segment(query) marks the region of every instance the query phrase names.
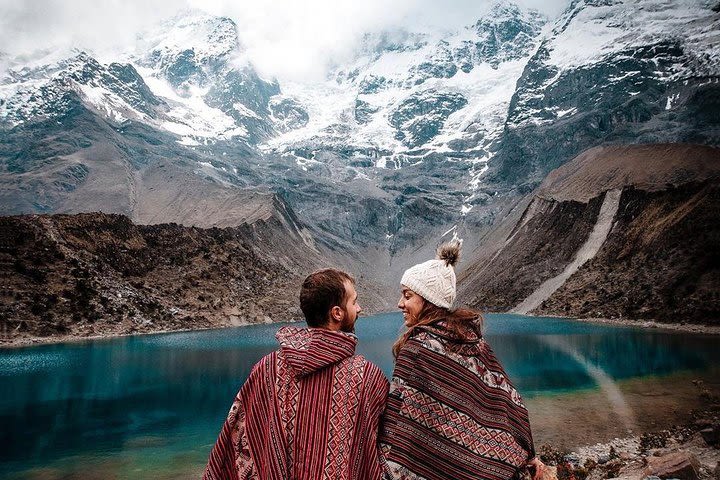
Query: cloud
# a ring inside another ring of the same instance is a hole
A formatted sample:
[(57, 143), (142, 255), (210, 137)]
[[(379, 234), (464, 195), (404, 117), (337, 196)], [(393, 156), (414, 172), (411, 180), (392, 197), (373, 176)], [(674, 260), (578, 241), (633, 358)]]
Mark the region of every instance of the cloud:
[(177, 11), (177, 3), (170, 0), (153, 1), (133, 0), (0, 0), (0, 51), (13, 55), (28, 54), (36, 50), (59, 50), (71, 47), (89, 49), (95, 51), (124, 47), (134, 42), (137, 33)]
[[(247, 56), (262, 73), (288, 79), (316, 79), (322, 76), (330, 64), (343, 62), (354, 53), (363, 34), (402, 28), (413, 31), (454, 29), (471, 24), (486, 12), (496, 2), (487, 0), (394, 0), (390, 3), (386, 0), (276, 0), (246, 4), (242, 2), (219, 0), (190, 0), (191, 5), (217, 15), (231, 17), (238, 25)], [(567, 0), (518, 0), (520, 5), (538, 9), (551, 18), (557, 16), (567, 4)]]
[[(398, 28), (413, 30), (455, 28), (472, 23), (493, 4), (486, 0), (392, 0), (271, 0), (248, 2), (233, 0), (188, 0), (184, 3), (172, 0), (27, 0), (20, 2), (12, 0), (0, 0), (0, 50), (14, 56), (42, 49), (84, 48), (97, 53), (119, 51), (133, 43), (138, 33), (188, 7), (230, 17), (237, 23), (246, 56), (264, 75), (276, 76), (281, 79), (310, 80), (319, 78), (333, 62), (341, 62), (351, 56), (363, 34)], [(556, 16), (568, 2), (564, 0), (517, 0), (520, 5), (538, 9), (550, 17)]]

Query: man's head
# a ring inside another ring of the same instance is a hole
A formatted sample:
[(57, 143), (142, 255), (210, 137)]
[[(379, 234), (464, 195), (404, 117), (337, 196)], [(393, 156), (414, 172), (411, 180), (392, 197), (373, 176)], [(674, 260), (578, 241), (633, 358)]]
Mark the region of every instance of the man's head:
[(339, 270), (330, 268), (317, 271), (309, 275), (302, 284), (300, 295), (300, 304), (307, 323), (309, 327), (317, 327), (348, 332), (353, 332), (356, 319), (361, 310), (357, 300), (357, 294), (355, 290), (355, 280), (348, 274)]

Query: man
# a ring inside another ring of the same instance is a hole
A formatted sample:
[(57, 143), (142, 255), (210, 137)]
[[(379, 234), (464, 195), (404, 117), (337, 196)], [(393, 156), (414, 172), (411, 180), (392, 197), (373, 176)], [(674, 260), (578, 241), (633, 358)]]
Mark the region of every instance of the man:
[(384, 408), (388, 390), (388, 382), (378, 367), (354, 353), (357, 339), (353, 333), (355, 321), (360, 310), (353, 278), (346, 273), (335, 269), (324, 269), (309, 275), (302, 285), (300, 296), (301, 308), (309, 328), (282, 327), (276, 335), (281, 348), (266, 356), (255, 365), (249, 377), (238, 393), (212, 452), (203, 478), (207, 480), (230, 479), (290, 479), (294, 480), (337, 479), (379, 479), (381, 475), (377, 438), (379, 418)]

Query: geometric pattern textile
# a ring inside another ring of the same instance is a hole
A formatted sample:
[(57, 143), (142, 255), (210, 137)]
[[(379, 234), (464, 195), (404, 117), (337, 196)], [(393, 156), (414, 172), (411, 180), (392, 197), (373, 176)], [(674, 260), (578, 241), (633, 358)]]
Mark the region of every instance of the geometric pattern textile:
[(380, 437), (385, 475), (387, 479), (430, 480), (448, 479), (461, 480), (479, 479), (508, 480), (535, 455), (527, 410), (520, 396), (487, 342), (468, 328), (461, 337), (449, 333), (443, 320), (429, 326), (417, 327), (419, 332), (410, 337), (398, 354), (391, 384)]
[(318, 328), (283, 327), (276, 336), (282, 348), (262, 358), (253, 368), (249, 377), (238, 393), (209, 458), (203, 480), (273, 479), (294, 480), (353, 480), (380, 479), (382, 474), (377, 439), (380, 418), (388, 394), (388, 382), (378, 367), (354, 353), (357, 340), (355, 335)]

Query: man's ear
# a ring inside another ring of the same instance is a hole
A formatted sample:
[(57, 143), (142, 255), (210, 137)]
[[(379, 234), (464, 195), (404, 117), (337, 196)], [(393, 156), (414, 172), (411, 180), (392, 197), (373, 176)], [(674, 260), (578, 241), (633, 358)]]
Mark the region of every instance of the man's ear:
[(330, 317), (331, 321), (335, 321), (340, 322), (344, 320), (344, 317), (345, 313), (343, 309), (336, 305), (331, 308), (330, 313)]

